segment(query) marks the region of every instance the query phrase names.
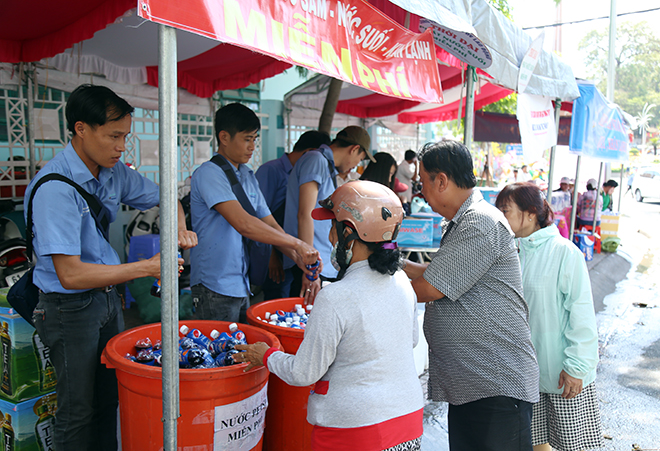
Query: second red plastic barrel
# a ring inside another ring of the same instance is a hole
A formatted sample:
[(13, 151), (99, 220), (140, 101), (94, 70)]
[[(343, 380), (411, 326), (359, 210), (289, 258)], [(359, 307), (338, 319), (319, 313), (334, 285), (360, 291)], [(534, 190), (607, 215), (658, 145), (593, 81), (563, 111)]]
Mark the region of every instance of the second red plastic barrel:
[[(268, 388), (269, 406), (266, 415), (266, 428), (264, 434), (264, 448), (268, 451), (311, 451), (311, 435), (313, 426), (307, 422), (307, 405), (309, 394), (313, 386), (299, 387), (294, 387), (287, 384), (274, 374), (270, 374)], [(264, 329), (274, 334), (279, 340), (283, 347), (284, 352), (291, 354), (296, 353), (304, 337), (304, 330), (287, 328), (273, 325), (260, 321), (257, 317), (265, 319), (265, 312), (273, 313), (278, 310), (290, 311), (296, 304), (303, 304), (303, 298), (284, 298), (259, 303), (250, 307), (247, 312), (248, 322), (253, 325)]]
[[(262, 450), (263, 438), (261, 432), (264, 418), (263, 411), (267, 405), (265, 388), (269, 373), (263, 365), (244, 374), (245, 363), (221, 368), (197, 369), (181, 369), (179, 373), (180, 417), (177, 424), (178, 448), (184, 450), (205, 450), (224, 449), (228, 443), (244, 446), (230, 449)], [(116, 370), (119, 387), (119, 401), (123, 451), (163, 450), (162, 393), (162, 377), (161, 368), (132, 362), (124, 357), (127, 353), (135, 354), (134, 346), (137, 340), (149, 337), (153, 343), (161, 338), (161, 324), (157, 323), (128, 330), (111, 339), (102, 354), (102, 363)], [(262, 329), (241, 324), (240, 328), (245, 333), (248, 343), (262, 341), (274, 347), (281, 348), (279, 341), (274, 335)], [(213, 329), (226, 333), (230, 323), (215, 321), (191, 321), (181, 321), (191, 329), (196, 328), (208, 336)]]

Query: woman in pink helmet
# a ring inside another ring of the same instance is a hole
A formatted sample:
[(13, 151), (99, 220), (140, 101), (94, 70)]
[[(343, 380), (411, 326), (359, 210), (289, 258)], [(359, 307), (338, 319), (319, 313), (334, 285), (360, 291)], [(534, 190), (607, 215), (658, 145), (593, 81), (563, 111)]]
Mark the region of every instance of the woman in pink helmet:
[(334, 221), (328, 238), (334, 244), (331, 259), (340, 280), (325, 287), (318, 294), (305, 331), (304, 339), (295, 355), (286, 354), (261, 342), (236, 348), (248, 351), (234, 356), (238, 362), (251, 362), (245, 371), (262, 364), (287, 383), (294, 386), (316, 385), (309, 397), (307, 421), (314, 425), (311, 448), (315, 451), (334, 451), (349, 450), (376, 451), (387, 450), (406, 451), (419, 450), (423, 431), (423, 394), (415, 368), (413, 353), (418, 337), (416, 297), (409, 280), (401, 269), (401, 257), (395, 241), (403, 218), (403, 209), (397, 196), (388, 188), (378, 183), (366, 181), (352, 181), (341, 186), (311, 214), (316, 219)]

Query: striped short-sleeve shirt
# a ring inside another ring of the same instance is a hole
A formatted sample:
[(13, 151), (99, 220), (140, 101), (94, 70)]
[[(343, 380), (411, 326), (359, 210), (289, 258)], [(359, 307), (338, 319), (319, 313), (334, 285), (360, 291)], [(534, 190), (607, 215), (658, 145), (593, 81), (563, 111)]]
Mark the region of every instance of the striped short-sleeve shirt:
[(539, 371), (528, 322), (528, 308), (523, 296), (521, 272), (513, 235), (507, 221), (501, 212), (484, 200), (480, 192), (475, 190), (464, 203), (451, 221), (444, 220), (442, 244), (424, 273), (424, 279), (446, 296), (428, 304), (425, 311), (424, 330), (429, 346), (429, 398), (435, 401), (446, 401), (456, 406), (488, 397), (506, 396), (529, 402), (537, 402), (539, 398)]

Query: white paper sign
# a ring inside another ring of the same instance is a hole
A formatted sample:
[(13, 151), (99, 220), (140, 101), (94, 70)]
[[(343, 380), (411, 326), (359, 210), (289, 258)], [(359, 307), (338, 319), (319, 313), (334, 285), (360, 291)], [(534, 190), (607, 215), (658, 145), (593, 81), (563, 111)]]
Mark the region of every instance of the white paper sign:
[(517, 93), (524, 93), (530, 80), (537, 63), (542, 50), (545, 34), (545, 30), (543, 30), (539, 36), (533, 41), (523, 59), (520, 66), (518, 80), (518, 86)]
[(543, 151), (557, 144), (557, 136), (554, 113), (554, 109), (550, 98), (528, 94), (518, 94), (517, 109), (517, 113), (523, 150), (523, 157), (525, 162), (530, 163), (534, 162), (542, 158)]
[(265, 415), (268, 404), (267, 395), (267, 383), (259, 392), (242, 401), (226, 405), (215, 407), (214, 436), (214, 451), (245, 451), (253, 449), (261, 439), (264, 429)]

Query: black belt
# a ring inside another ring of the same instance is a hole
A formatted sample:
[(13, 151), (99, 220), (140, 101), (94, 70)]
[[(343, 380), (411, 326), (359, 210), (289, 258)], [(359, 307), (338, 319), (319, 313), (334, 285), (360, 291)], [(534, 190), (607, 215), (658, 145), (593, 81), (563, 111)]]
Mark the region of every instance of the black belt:
[(108, 286), (96, 288), (95, 288), (90, 291), (98, 291), (108, 293), (109, 293), (116, 287), (113, 285), (108, 285)]
[[(115, 287), (114, 285), (110, 285), (108, 286), (101, 287), (88, 290), (86, 291), (88, 292), (99, 292), (110, 293)], [(86, 292), (74, 293), (57, 293), (59, 292), (44, 293), (40, 288), (39, 292), (48, 296), (50, 295), (67, 296), (76, 296), (84, 293)]]

